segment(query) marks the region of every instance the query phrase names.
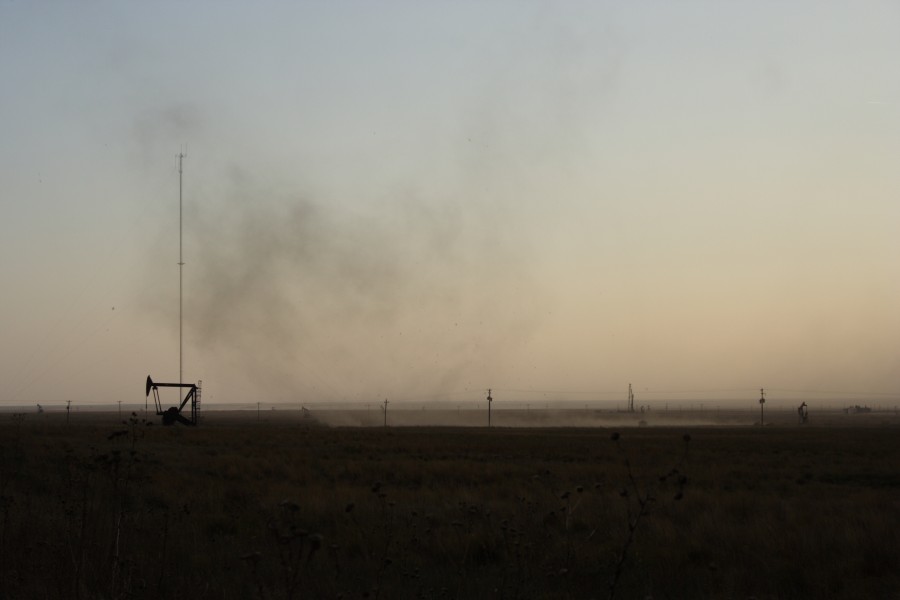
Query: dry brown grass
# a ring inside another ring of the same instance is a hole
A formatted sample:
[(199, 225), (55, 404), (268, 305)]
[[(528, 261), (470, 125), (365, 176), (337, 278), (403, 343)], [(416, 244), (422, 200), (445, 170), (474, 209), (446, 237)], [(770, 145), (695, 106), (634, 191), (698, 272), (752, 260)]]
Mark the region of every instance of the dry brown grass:
[(139, 425), (137, 433), (107, 439), (112, 432), (128, 429), (111, 417), (84, 417), (68, 426), (52, 415), (28, 415), (25, 419), (1, 415), (0, 438), (0, 598), (604, 598), (629, 535), (629, 519), (639, 507), (623, 459), (628, 458), (638, 491), (655, 495), (635, 530), (615, 591), (620, 598), (822, 598), (897, 597), (900, 592), (900, 441), (897, 428), (839, 429), (696, 429), (681, 471), (688, 476), (682, 500), (676, 502), (677, 482), (658, 480), (681, 458), (683, 429), (623, 430), (619, 450), (606, 429), (332, 429), (301, 424), (214, 422), (196, 429)]

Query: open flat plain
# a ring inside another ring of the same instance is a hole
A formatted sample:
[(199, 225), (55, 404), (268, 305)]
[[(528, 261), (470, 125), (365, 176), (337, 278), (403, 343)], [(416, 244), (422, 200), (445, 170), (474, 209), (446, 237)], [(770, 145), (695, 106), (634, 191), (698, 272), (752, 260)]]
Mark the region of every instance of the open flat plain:
[(384, 417), (374, 409), (355, 411), (315, 411), (305, 419), (300, 411), (208, 411), (198, 428), (160, 426), (156, 417), (100, 412), (54, 413), (0, 414), (0, 598), (17, 598), (849, 598), (900, 598), (900, 422), (894, 412), (848, 415), (835, 412), (799, 427), (790, 413), (772, 413), (772, 426), (753, 426), (753, 414), (672, 414), (639, 427), (635, 415), (604, 413), (497, 412), (493, 429), (479, 425), (486, 412), (469, 411), (470, 423), (455, 423), (467, 412), (448, 410), (439, 417), (453, 426), (420, 425), (425, 409), (390, 412), (393, 427), (375, 427)]

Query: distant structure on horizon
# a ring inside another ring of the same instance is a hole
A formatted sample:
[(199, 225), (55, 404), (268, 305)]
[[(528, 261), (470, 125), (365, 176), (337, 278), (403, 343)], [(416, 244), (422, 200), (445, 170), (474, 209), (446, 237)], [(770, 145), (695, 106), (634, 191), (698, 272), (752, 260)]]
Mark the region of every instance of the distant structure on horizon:
[[(148, 374), (145, 386), (145, 412), (147, 408), (147, 399), (153, 391), (157, 416), (162, 416), (163, 425), (172, 425), (177, 422), (191, 426), (199, 425), (200, 398), (202, 381), (192, 384), (184, 383), (183, 372), (183, 269), (184, 265), (183, 254), (183, 159), (187, 155), (182, 151), (176, 154), (178, 177), (179, 223), (179, 289), (178, 293), (179, 305), (179, 370), (177, 383), (154, 383)], [(189, 390), (179, 405), (162, 410), (158, 387), (184, 388)], [(190, 403), (190, 418), (181, 413), (189, 401)]]
[(806, 424), (808, 420), (808, 408), (805, 401), (797, 408), (798, 414), (798, 420), (800, 425)]
[(764, 417), (764, 406), (766, 401), (765, 396), (765, 392), (762, 387), (760, 390), (760, 397), (759, 401), (761, 418), (760, 419), (760, 426), (765, 426)]
[[(177, 422), (190, 426), (195, 426), (199, 424), (199, 415), (201, 403), (201, 389), (202, 381), (195, 384), (171, 383), (154, 382), (148, 374), (145, 384), (146, 398), (153, 392), (155, 406), (157, 415), (162, 417), (163, 425), (173, 425)], [(158, 387), (179, 388), (186, 388), (188, 391), (179, 406), (173, 406), (163, 411), (159, 393)], [(181, 413), (190, 401), (190, 418), (186, 417)]]

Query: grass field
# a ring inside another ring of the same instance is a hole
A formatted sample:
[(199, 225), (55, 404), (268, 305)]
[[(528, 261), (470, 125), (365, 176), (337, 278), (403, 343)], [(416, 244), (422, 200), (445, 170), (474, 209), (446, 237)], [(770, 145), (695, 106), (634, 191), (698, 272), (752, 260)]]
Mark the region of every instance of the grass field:
[(114, 414), (81, 414), (66, 424), (64, 415), (0, 415), (0, 598), (610, 598), (900, 598), (900, 428), (891, 420), (866, 427), (771, 427), (493, 428), (335, 428), (300, 420), (209, 415), (196, 429), (147, 425), (139, 415), (122, 423)]

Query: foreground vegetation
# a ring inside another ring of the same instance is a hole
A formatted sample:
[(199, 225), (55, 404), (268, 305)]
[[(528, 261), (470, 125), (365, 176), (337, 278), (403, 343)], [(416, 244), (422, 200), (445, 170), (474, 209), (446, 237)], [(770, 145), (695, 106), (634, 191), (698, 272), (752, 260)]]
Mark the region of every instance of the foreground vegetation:
[(212, 422), (197, 429), (148, 425), (137, 414), (123, 424), (112, 417), (66, 421), (43, 415), (0, 415), (0, 598), (416, 598), (884, 598), (900, 596), (900, 442), (897, 428), (639, 429), (620, 432), (600, 429), (334, 429), (299, 423)]

